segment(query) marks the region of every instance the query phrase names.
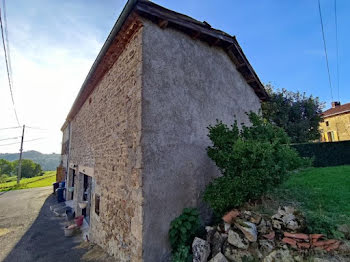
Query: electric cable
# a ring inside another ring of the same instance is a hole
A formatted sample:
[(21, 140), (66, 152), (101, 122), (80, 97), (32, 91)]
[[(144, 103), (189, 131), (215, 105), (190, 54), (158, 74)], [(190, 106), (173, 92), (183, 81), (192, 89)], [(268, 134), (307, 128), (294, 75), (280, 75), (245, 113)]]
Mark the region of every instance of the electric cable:
[(334, 0), (334, 4), (335, 22), (335, 28), (336, 46), (336, 58), (337, 64), (336, 62), (337, 68), (337, 87), (338, 101), (340, 101), (339, 83), (340, 82), (339, 77), (339, 60), (338, 43), (338, 33), (337, 10), (337, 4), (336, 0)]
[(332, 85), (330, 73), (328, 58), (326, 44), (323, 22), (321, 9), (320, 0), (318, 0), (318, 6), (320, 18), (322, 33), (324, 48), (324, 50), (326, 58), (327, 69), (329, 82), (331, 94), (331, 98), (333, 102), (333, 96)]
[(11, 140), (21, 138), (19, 137), (14, 137), (10, 138), (0, 139), (0, 141)]
[(18, 125), (20, 126), (20, 124), (17, 113), (15, 105), (14, 98), (13, 94), (12, 85), (9, 68), (8, 56), (6, 47), (5, 42), (4, 32), (2, 20), (1, 13), (1, 7), (0, 9), (0, 27), (1, 31), (4, 54), (6, 66), (8, 80), (10, 91), (12, 101), (14, 112), (16, 119)]
[[(34, 139), (23, 141), (23, 143), (35, 141), (44, 139), (46, 138), (37, 138), (35, 139)], [(13, 142), (15, 143), (1, 144), (0, 146), (5, 146), (17, 144), (20, 144), (22, 142)]]
[(23, 128), (21, 126), (17, 126), (15, 127), (10, 127), (4, 128), (0, 128), (0, 130), (5, 130), (12, 129)]

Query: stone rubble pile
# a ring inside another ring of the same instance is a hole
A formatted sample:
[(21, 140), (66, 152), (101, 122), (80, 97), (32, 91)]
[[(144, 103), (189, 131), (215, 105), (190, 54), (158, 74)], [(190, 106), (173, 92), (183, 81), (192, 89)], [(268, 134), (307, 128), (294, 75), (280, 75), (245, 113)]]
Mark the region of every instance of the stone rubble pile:
[(271, 217), (267, 217), (251, 211), (235, 210), (229, 212), (222, 218), (223, 222), (214, 227), (206, 226), (207, 234), (205, 239), (195, 238), (192, 245), (193, 258), (193, 262), (227, 262), (232, 261), (237, 262), (252, 261), (276, 262), (281, 261), (285, 262), (302, 261), (312, 253), (313, 255), (318, 252), (324, 254), (337, 251), (343, 245), (340, 241), (332, 239), (328, 240), (321, 234), (307, 234), (303, 233), (306, 227), (304, 217), (299, 211), (292, 207), (283, 207), (278, 209), (277, 213)]

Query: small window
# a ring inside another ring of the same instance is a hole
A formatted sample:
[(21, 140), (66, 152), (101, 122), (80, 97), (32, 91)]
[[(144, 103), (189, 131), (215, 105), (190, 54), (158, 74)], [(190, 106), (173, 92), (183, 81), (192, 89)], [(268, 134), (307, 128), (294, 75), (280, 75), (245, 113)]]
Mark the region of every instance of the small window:
[(95, 197), (95, 212), (98, 216), (100, 213), (100, 196), (96, 194)]
[(329, 122), (327, 120), (326, 122), (326, 126), (329, 126)]

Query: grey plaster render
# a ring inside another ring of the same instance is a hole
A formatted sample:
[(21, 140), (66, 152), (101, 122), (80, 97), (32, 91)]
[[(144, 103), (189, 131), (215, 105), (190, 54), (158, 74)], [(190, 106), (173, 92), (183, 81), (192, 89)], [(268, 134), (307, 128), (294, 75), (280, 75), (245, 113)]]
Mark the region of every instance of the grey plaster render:
[(257, 112), (260, 108), (260, 101), (252, 89), (241, 76), (224, 50), (193, 39), (186, 35), (173, 29), (162, 29), (148, 21), (144, 19), (143, 38), (142, 110), (142, 139), (143, 169), (142, 173), (143, 181), (144, 208), (143, 219), (143, 255), (144, 261), (165, 261), (169, 255), (168, 231), (171, 220), (180, 214), (184, 207), (202, 206), (201, 197), (206, 185), (220, 174), (214, 164), (207, 156), (206, 149), (210, 142), (207, 136), (207, 127), (216, 123), (216, 118), (230, 125), (236, 120), (240, 123), (248, 123), (248, 119), (245, 113), (251, 111)]

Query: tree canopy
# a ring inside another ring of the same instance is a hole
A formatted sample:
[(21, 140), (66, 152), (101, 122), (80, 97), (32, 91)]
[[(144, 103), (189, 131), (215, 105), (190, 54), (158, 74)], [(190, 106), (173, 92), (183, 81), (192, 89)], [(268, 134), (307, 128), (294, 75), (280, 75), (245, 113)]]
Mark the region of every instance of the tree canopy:
[[(43, 173), (41, 166), (31, 160), (25, 159), (22, 160), (21, 176), (26, 178), (31, 177), (42, 175)], [(18, 160), (11, 162), (4, 159), (0, 159), (0, 175), (6, 174), (7, 175), (16, 175), (17, 173), (19, 162)]]
[(319, 139), (320, 135), (319, 128), (319, 124), (321, 120), (321, 115), (323, 106), (318, 97), (308, 96), (304, 93), (288, 91), (284, 89), (275, 91), (271, 85), (266, 85), (265, 87), (270, 97), (270, 99), (262, 104), (262, 109), (263, 117), (278, 126), (284, 129), (290, 138), (292, 143), (300, 143), (307, 142)]
[[(42, 169), (46, 171), (56, 170), (57, 166), (59, 166), (60, 162), (60, 154), (54, 154), (56, 153), (48, 154), (44, 154), (37, 151), (36, 151), (30, 150), (32, 151), (24, 151), (22, 157), (23, 155), (23, 159), (29, 159), (41, 165)], [(13, 161), (19, 159), (19, 153), (0, 153), (0, 159), (4, 159), (9, 161)]]
[(4, 159), (0, 159), (0, 175), (2, 174), (11, 175), (13, 170), (13, 166), (11, 162)]

